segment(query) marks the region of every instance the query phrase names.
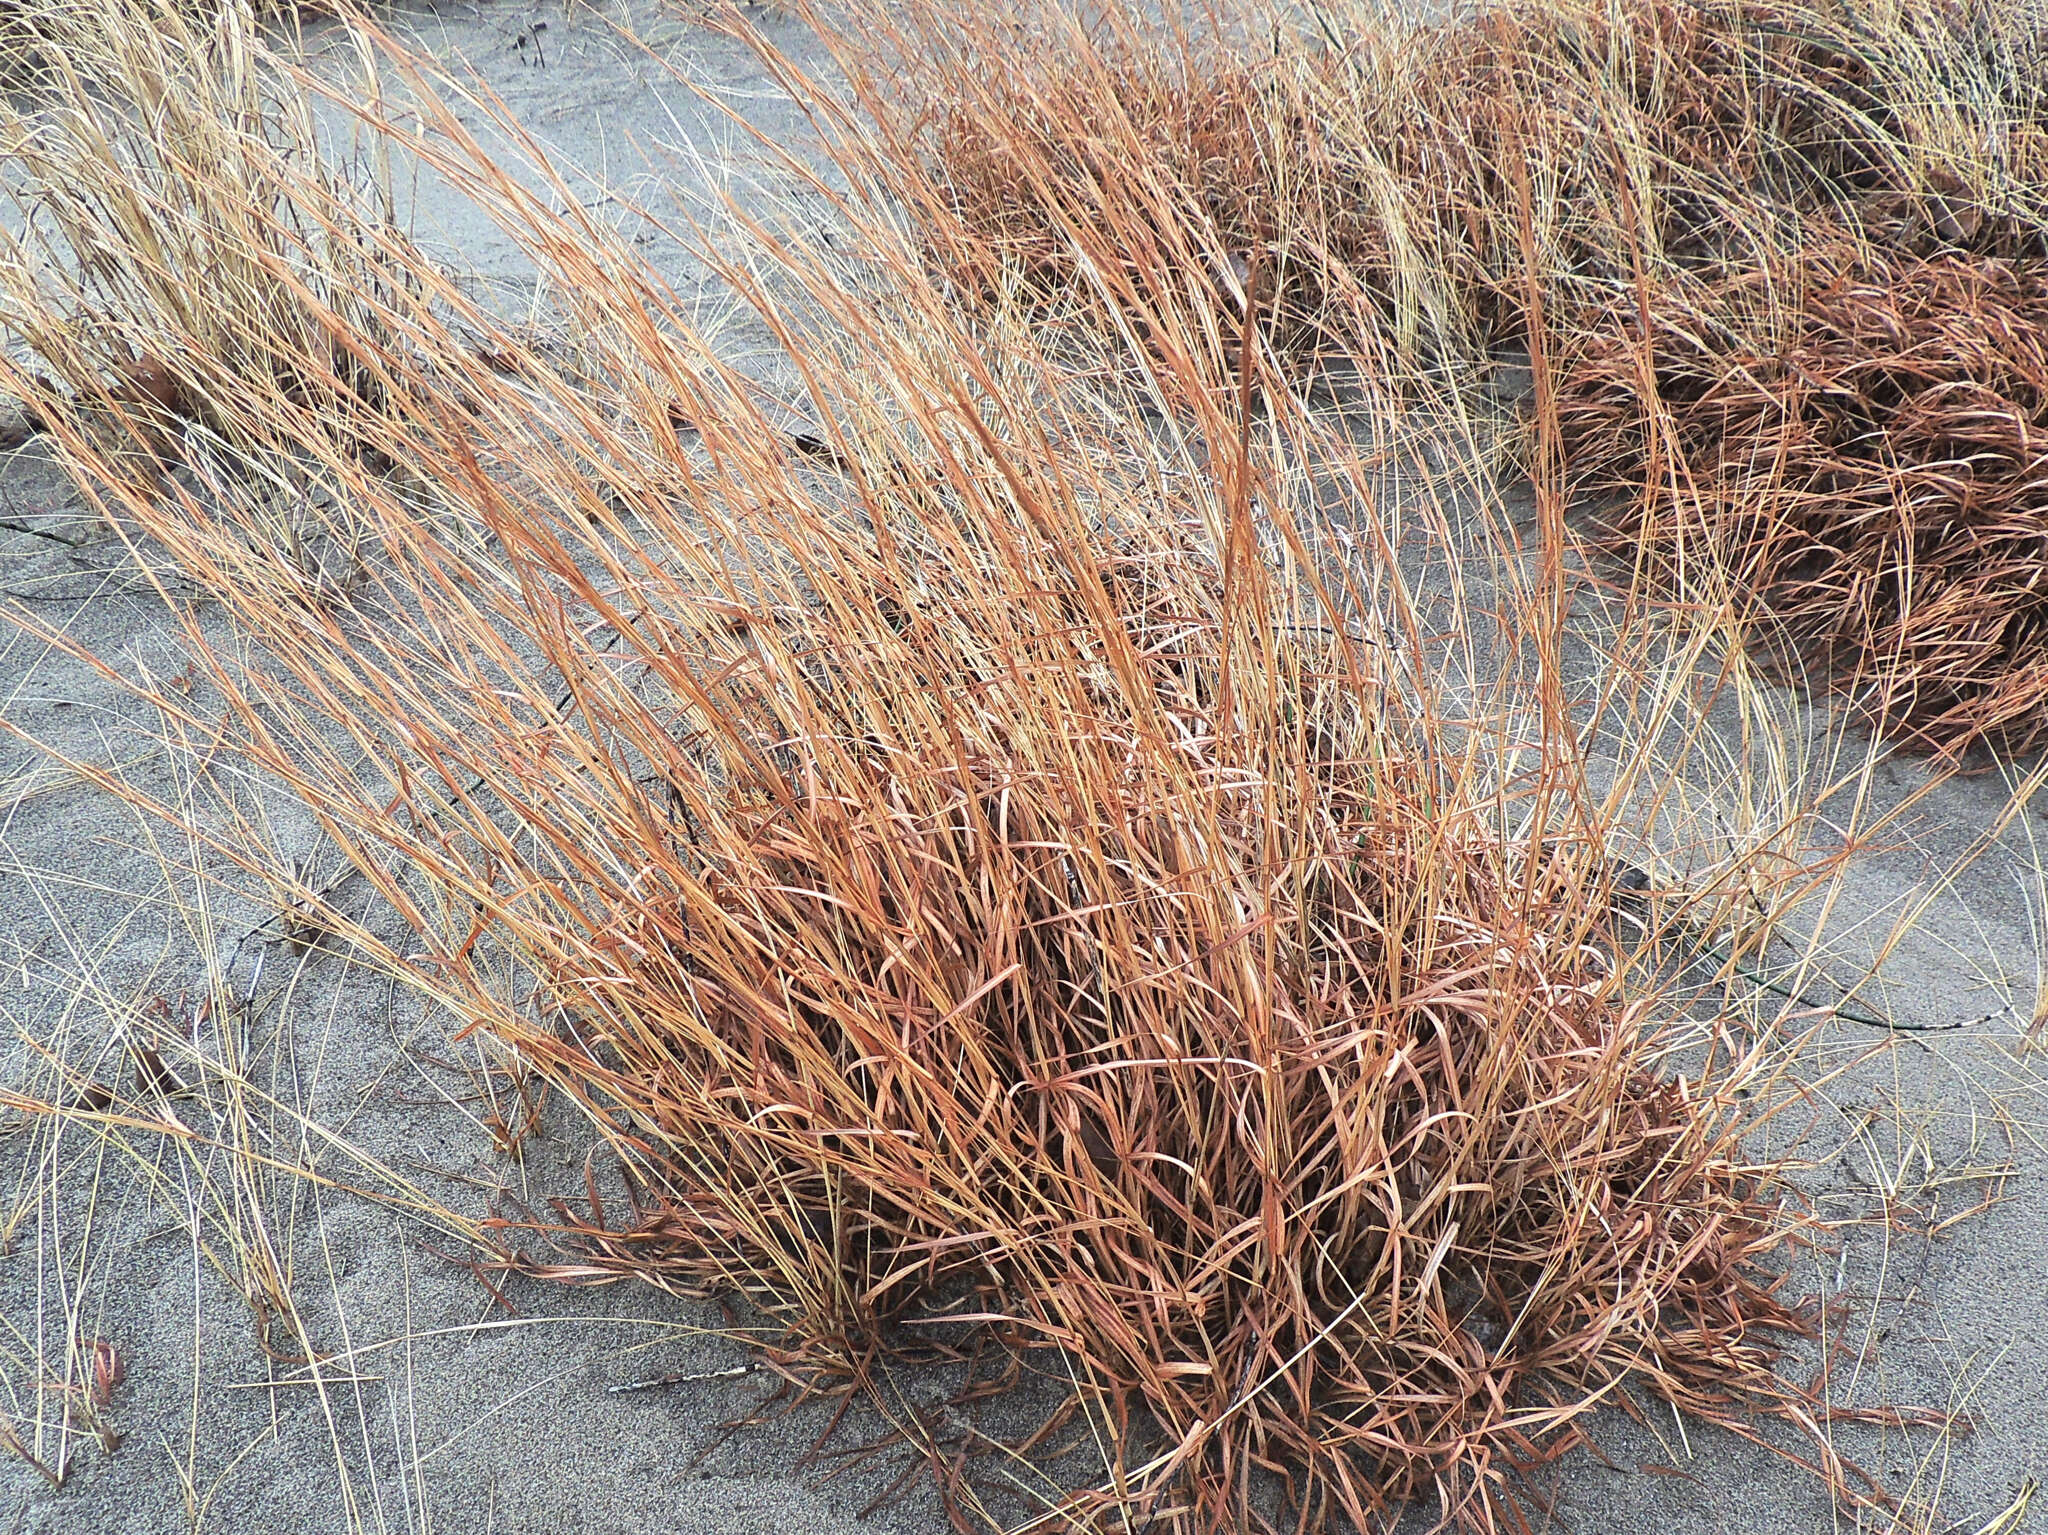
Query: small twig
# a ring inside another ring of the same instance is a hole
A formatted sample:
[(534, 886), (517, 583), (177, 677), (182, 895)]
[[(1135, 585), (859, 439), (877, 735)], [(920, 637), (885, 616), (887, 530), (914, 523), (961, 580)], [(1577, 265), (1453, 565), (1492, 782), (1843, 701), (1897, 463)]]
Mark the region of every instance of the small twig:
[(75, 550), (96, 541), (89, 537), (72, 538), (51, 530), (37, 527), (25, 521), (11, 518), (0, 518), (0, 531), (16, 532), (53, 542)]
[[(97, 589), (93, 592), (78, 594), (36, 594), (12, 588), (0, 589), (0, 596), (26, 604), (64, 604), (85, 603), (112, 597), (156, 595), (153, 588), (139, 585)], [(198, 594), (174, 593), (180, 599), (199, 600)]]
[(643, 1380), (612, 1385), (606, 1388), (607, 1394), (617, 1394), (662, 1388), (676, 1385), (743, 1376), (759, 1368), (756, 1364), (749, 1362), (717, 1370), (696, 1372), (677, 1372)]

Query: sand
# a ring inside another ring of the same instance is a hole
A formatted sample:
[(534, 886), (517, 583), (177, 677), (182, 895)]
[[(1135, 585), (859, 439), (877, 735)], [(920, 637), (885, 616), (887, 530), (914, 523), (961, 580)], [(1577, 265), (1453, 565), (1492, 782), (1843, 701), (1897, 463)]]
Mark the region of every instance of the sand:
[[(864, 1515), (902, 1467), (898, 1458), (851, 1466), (804, 1458), (831, 1417), (826, 1403), (727, 1432), (770, 1391), (715, 1306), (631, 1282), (585, 1288), (472, 1272), (458, 1232), (405, 1208), (413, 1193), (479, 1219), (500, 1187), (539, 1210), (550, 1196), (581, 1197), (591, 1136), (559, 1105), (520, 1161), (498, 1154), (478, 1119), (479, 1050), (333, 944), (302, 951), (259, 927), (269, 916), (209, 857), (14, 738), (0, 738), (0, 1084), (45, 1101), (126, 1066), (119, 1041), (169, 1029), (236, 1063), (239, 1096), (220, 1085), (166, 1103), (193, 1136), (146, 1124), (105, 1129), (10, 1113), (0, 1155), (8, 1201), (0, 1266), (0, 1409), (61, 1486), (17, 1456), (0, 1455), (0, 1532), (719, 1532), (941, 1531), (947, 1519), (925, 1484)], [(1846, 1068), (1828, 1088), (1811, 1139), (1854, 1143), (1811, 1186), (1829, 1216), (1892, 1212), (1922, 1230), (1996, 1194), (1989, 1208), (1928, 1238), (1862, 1226), (1787, 1282), (1841, 1300), (1851, 1363), (1837, 1397), (1968, 1410), (1975, 1432), (1901, 1434), (1844, 1426), (1839, 1441), (1909, 1503), (1898, 1530), (2001, 1532), (2048, 1460), (2048, 1208), (2039, 1062), (2018, 1041), (2036, 998), (2044, 896), (2026, 811), (1979, 857), (1967, 856), (2010, 804), (2012, 783), (1996, 772), (1942, 783), (1879, 848), (1859, 854), (1826, 921), (1844, 969), (1913, 902), (1927, 902), (1915, 931), (1884, 960), (1876, 997), (1902, 1022), (1950, 1030), (1899, 1038), (1840, 1022), (1817, 1058)], [(606, 182), (702, 202), (728, 190), (752, 209), (806, 217), (800, 189), (762, 168), (723, 107), (782, 143), (801, 144), (805, 125), (747, 50), (682, 13), (488, 5), (393, 15), (392, 29), (491, 86), (598, 199)], [(0, 577), (52, 634), (0, 630), (0, 711), (25, 734), (200, 811), (215, 783), (264, 805), (273, 848), (324, 868), (306, 812), (235, 771), (162, 746), (155, 717), (56, 641), (73, 641), (128, 674), (180, 675), (178, 625), (35, 445), (0, 463), (0, 520)], [(1608, 1412), (1596, 1426), (1609, 1463), (1578, 1454), (1559, 1468), (1557, 1529), (1771, 1534), (1857, 1527), (1815, 1480), (1764, 1447), (1657, 1412), (1638, 1423)], [(532, 269), (480, 213), (423, 176), (405, 195), (421, 236), (511, 313), (536, 302)], [(110, 1439), (59, 1431), (63, 1388), (88, 1389), (98, 1339), (123, 1371), (100, 1415)], [(275, 1272), (324, 1364), (294, 1364), (292, 1330), (273, 1325), (267, 1354), (249, 1298)], [(633, 230), (674, 283), (720, 313), (720, 294), (675, 242), (652, 226)], [(228, 1021), (200, 1015), (209, 963), (228, 955), (254, 1007)], [(1867, 787), (1874, 803), (1898, 803), (1925, 783), (1923, 766), (1885, 762)], [(765, 12), (760, 26), (801, 62), (824, 65), (801, 25)], [(301, 1171), (249, 1165), (203, 1143), (244, 1135)], [(773, 350), (734, 323), (732, 352), (772, 376)], [(833, 1442), (854, 1446), (883, 1428), (862, 1409)], [(943, 1380), (897, 1381), (907, 1400), (937, 1401)], [(384, 920), (345, 885), (335, 898), (373, 926)]]

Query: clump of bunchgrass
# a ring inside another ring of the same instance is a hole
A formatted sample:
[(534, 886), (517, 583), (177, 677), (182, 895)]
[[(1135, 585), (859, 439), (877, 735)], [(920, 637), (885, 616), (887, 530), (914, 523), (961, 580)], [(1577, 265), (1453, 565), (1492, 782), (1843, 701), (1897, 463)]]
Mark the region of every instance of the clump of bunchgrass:
[(1573, 0), (1510, 0), (1446, 22), (1400, 21), (1372, 3), (1317, 7), (1311, 24), (1149, 25), (1114, 9), (1087, 25), (1049, 8), (1007, 26), (973, 5), (909, 6), (893, 31), (864, 32), (845, 45), (901, 160), (921, 168), (908, 185), (942, 266), (969, 291), (1140, 305), (1207, 294), (1212, 308), (1239, 309), (1246, 266), (1268, 275), (1268, 316), (1285, 337), (1375, 350), (1373, 331), (1392, 321), (1403, 353), (1475, 350), (1524, 334), (1532, 280), (1555, 321), (1638, 281), (1796, 247), (1813, 218), (1891, 251), (1956, 246), (2014, 256), (2048, 250), (2048, 87), (2048, 15), (2037, 6), (1867, 5), (1857, 0), (1643, 0), (1619, 7)]
[[(1676, 993), (1622, 920), (1644, 883), (1613, 856), (1642, 810), (1591, 790), (1560, 658), (1562, 566), (1489, 589), (1490, 619), (1459, 592), (1418, 593), (1367, 493), (1373, 459), (1276, 387), (1252, 321), (1224, 339), (1168, 301), (1144, 307), (1155, 381), (1188, 412), (1168, 450), (1083, 388), (1027, 327), (983, 325), (897, 232), (862, 151), (843, 151), (856, 194), (829, 258), (760, 237), (746, 261), (706, 255), (780, 343), (801, 395), (781, 400), (721, 362), (681, 299), (590, 222), (549, 209), (418, 88), (432, 166), (493, 209), (551, 275), (580, 358), (560, 369), (394, 244), (406, 278), (363, 294), (393, 380), (347, 436), (314, 435), (302, 451), (367, 533), (358, 582), (317, 606), (263, 578), (262, 501), (233, 477), (204, 489), (130, 473), (69, 399), (53, 398), (87, 493), (154, 536), (228, 608), (247, 657), (194, 631), (227, 723), (163, 695), (170, 716), (288, 784), (412, 933), (407, 951), (356, 941), (584, 1105), (628, 1166), (635, 1207), (620, 1225), (592, 1198), (572, 1270), (742, 1293), (777, 1328), (776, 1364), (809, 1387), (874, 1391), (891, 1362), (1002, 1348), (1069, 1377), (1105, 1460), (1099, 1483), (1040, 1485), (1046, 1516), (1078, 1527), (1222, 1530), (1369, 1518), (1393, 1500), (1433, 1493), (1448, 1523), (1486, 1529), (1519, 1505), (1517, 1476), (1581, 1441), (1590, 1408), (1641, 1391), (1716, 1422), (1775, 1414), (1811, 1433), (1818, 1470), (1846, 1492), (1850, 1473), (1820, 1430), (1826, 1398), (1779, 1373), (1780, 1348), (1817, 1321), (1783, 1286), (1783, 1260), (1812, 1233), (1773, 1164), (1742, 1150), (1782, 1056), (1775, 1041)], [(1808, 876), (1774, 850), (1792, 827), (1658, 932), (1718, 934), (1742, 902), (1768, 922)], [(1455, 688), (1440, 673), (1444, 629), (1490, 625), (1495, 674)], [(1359, 515), (1349, 544), (1320, 521), (1335, 486)], [(1687, 950), (1689, 971), (1740, 965), (1706, 940)], [(818, 418), (802, 439), (779, 425), (794, 404)], [(261, 854), (225, 837), (219, 849), (261, 874)], [(976, 1504), (964, 1478), (947, 1487), (956, 1518)]]
[[(1088, 28), (1048, 11), (1010, 29), (971, 7), (911, 7), (885, 49), (893, 74), (855, 72), (894, 146), (899, 196), (921, 212), (930, 256), (963, 291), (1116, 337), (1129, 352), (1185, 351), (1227, 380), (1247, 304), (1261, 313), (1260, 351), (1293, 376), (1334, 358), (1406, 384), (1479, 380), (1548, 326), (1552, 352), (1583, 354), (1567, 423), (1577, 480), (1627, 504), (1625, 542), (1659, 501), (1690, 500), (1685, 599), (1728, 588), (1814, 650), (1807, 671), (1875, 698), (1875, 718), (1910, 744), (1956, 750), (1985, 739), (2024, 750), (2048, 720), (2033, 633), (2039, 355), (2029, 298), (2048, 239), (2048, 9), (1951, 4), (1869, 5), (1857, 0), (1659, 0), (1624, 5), (1518, 0), (1446, 22), (1403, 25), (1366, 6), (1319, 7), (1307, 31), (1148, 29), (1115, 12)], [(1678, 422), (1652, 420), (1672, 367), (1693, 375)], [(1773, 348), (1821, 348), (1824, 384)], [(1896, 325), (1875, 313), (1869, 292), (1897, 280)], [(1839, 313), (1842, 271), (1863, 295), (1855, 322)], [(1661, 579), (1678, 567), (1662, 557), (1635, 566)]]
[(111, 0), (94, 8), (51, 2), (35, 12), (53, 50), (41, 78), (0, 105), (0, 147), (9, 162), (7, 230), (0, 237), (0, 324), (29, 361), (11, 380), (31, 429), (51, 428), (62, 450), (77, 448), (86, 432), (119, 449), (128, 473), (177, 473), (204, 489), (228, 479), (261, 490), (271, 510), (258, 536), (286, 583), (315, 591), (352, 578), (354, 533), (334, 518), (333, 485), (311, 470), (310, 442), (357, 442), (360, 421), (380, 411), (388, 378), (377, 296), (394, 279), (387, 253), (398, 239), (369, 172), (336, 164), (305, 97), (258, 41), (259, 17), (243, 0), (199, 11), (164, 0)]
[[(124, 14), (123, 6), (108, 7), (102, 0), (8, 0), (0, 9), (0, 78), (11, 92), (28, 92), (60, 80), (78, 66), (76, 51), (81, 39), (103, 31), (110, 16)], [(250, 13), (267, 22), (285, 24), (331, 12), (337, 8), (325, 0), (257, 0)], [(158, 13), (182, 25), (205, 29), (220, 13), (211, 0), (174, 0)]]
[(1563, 430), (1583, 485), (1611, 507), (1609, 539), (1680, 588), (1694, 571), (1733, 579), (1741, 601), (1772, 619), (1819, 659), (1837, 684), (1861, 693), (1875, 721), (1896, 738), (1957, 753), (1982, 740), (2023, 753), (2048, 733), (2048, 603), (2039, 590), (2048, 515), (2040, 490), (2048, 474), (2048, 287), (2037, 265), (1950, 253), (1922, 258), (1870, 258), (1839, 242), (1770, 274), (1734, 274), (1666, 288), (1642, 313), (1632, 301), (1586, 336), (1560, 387)]

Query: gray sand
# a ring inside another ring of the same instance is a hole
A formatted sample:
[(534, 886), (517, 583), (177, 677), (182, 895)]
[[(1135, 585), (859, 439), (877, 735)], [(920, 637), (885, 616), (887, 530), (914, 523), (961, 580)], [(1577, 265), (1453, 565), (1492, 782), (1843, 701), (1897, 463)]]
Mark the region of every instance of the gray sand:
[[(550, 1196), (581, 1196), (589, 1135), (557, 1104), (521, 1163), (494, 1152), (472, 1093), (480, 1052), (343, 953), (243, 938), (270, 913), (204, 877), (224, 871), (153, 823), (0, 736), (0, 984), (6, 1084), (34, 1096), (57, 1092), (51, 1057), (117, 1071), (122, 1030), (192, 1027), (210, 956), (236, 951), (245, 980), (260, 956), (262, 1007), (227, 1030), (265, 1100), (209, 1092), (173, 1105), (202, 1138), (244, 1126), (344, 1188), (258, 1170), (146, 1128), (112, 1136), (30, 1120), (0, 1139), (0, 1176), (10, 1191), (0, 1266), (0, 1412), (22, 1426), (61, 1419), (59, 1387), (90, 1378), (90, 1340), (110, 1342), (126, 1370), (104, 1414), (118, 1444), (46, 1430), (24, 1447), (67, 1475), (53, 1488), (21, 1458), (0, 1454), (0, 1532), (719, 1532), (942, 1531), (947, 1518), (925, 1483), (863, 1518), (902, 1462), (799, 1464), (829, 1420), (829, 1405), (722, 1434), (769, 1391), (713, 1306), (632, 1282), (585, 1288), (501, 1278), (502, 1304), (460, 1263), (461, 1240), (394, 1203), (407, 1186), (474, 1217), (500, 1184), (541, 1211)], [(2043, 894), (2025, 812), (1949, 889), (1946, 878), (2009, 802), (2010, 784), (1990, 774), (1942, 784), (1882, 848), (1859, 856), (1828, 919), (1842, 954), (1875, 943), (1909, 902), (1929, 901), (1923, 921), (1884, 963), (1882, 1000), (1904, 1021), (1972, 1026), (1918, 1037), (1849, 1070), (1830, 1088), (1815, 1139), (1859, 1142), (1814, 1187), (1831, 1217), (1915, 1206), (1923, 1226), (2000, 1192), (1997, 1204), (1930, 1241), (1860, 1226), (1789, 1282), (1841, 1297), (1851, 1338), (1874, 1345), (1840, 1399), (1968, 1409), (1970, 1436), (1840, 1429), (1842, 1447), (1911, 1498), (1899, 1530), (2005, 1532), (2037, 1525), (1995, 1522), (2048, 1463), (2048, 1205), (2037, 1064), (2015, 1040), (2035, 1001)], [(750, 206), (799, 208), (787, 187), (754, 172), (721, 114), (586, 11), (486, 6), (399, 18), (438, 57), (468, 60), (566, 164), (644, 191), (643, 172), (704, 191), (727, 175)], [(1813, 1479), (1764, 1448), (1653, 1410), (1640, 1424), (1608, 1412), (1595, 1427), (1611, 1465), (1577, 1454), (1560, 1467), (1558, 1528), (1623, 1532), (1808, 1532), (1859, 1527)], [(127, 670), (179, 673), (177, 628), (33, 446), (0, 466), (0, 517), (83, 542), (0, 532), (0, 581), (53, 629)], [(40, 637), (0, 631), (0, 709), (23, 730), (176, 801), (196, 769), (155, 746), (157, 723), (113, 684)], [(785, 142), (803, 126), (744, 49), (675, 15), (633, 17), (683, 75)], [(531, 300), (532, 272), (476, 211), (423, 183), (408, 194), (423, 235), (509, 307)], [(317, 1372), (265, 1355), (251, 1306), (227, 1276), (246, 1273), (254, 1250), (287, 1277), (308, 1337), (331, 1358)], [(305, 812), (246, 783), (280, 855), (319, 857)], [(683, 291), (718, 299), (686, 257), (651, 230), (645, 246)], [(1895, 803), (1923, 781), (1917, 764), (1880, 766), (1870, 792)], [(1843, 1063), (1883, 1040), (1845, 1022), (1825, 1047)], [(818, 62), (800, 27), (768, 16), (763, 23), (791, 52)], [(864, 1409), (835, 1442), (858, 1445), (883, 1427)], [(943, 1380), (899, 1381), (908, 1399), (936, 1401)], [(544, 19), (545, 68), (516, 40)], [(672, 1374), (698, 1378), (634, 1391), (608, 1389)], [(220, 1049), (217, 1019), (197, 1032)]]

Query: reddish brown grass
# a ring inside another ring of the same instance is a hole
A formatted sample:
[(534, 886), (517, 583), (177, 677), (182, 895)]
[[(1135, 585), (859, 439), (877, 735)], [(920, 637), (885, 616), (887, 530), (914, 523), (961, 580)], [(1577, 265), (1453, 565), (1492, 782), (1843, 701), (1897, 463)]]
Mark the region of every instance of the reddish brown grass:
[[(1082, 387), (1040, 337), (959, 302), (922, 258), (990, 238), (928, 199), (917, 243), (897, 238), (890, 204), (855, 200), (832, 258), (755, 240), (745, 261), (705, 252), (790, 360), (829, 449), (798, 453), (761, 387), (723, 364), (683, 301), (591, 222), (554, 212), (498, 166), (420, 81), (421, 153), (490, 206), (550, 275), (575, 356), (553, 359), (306, 175), (288, 183), (310, 222), (371, 249), (393, 277), (336, 305), (263, 221), (229, 220), (217, 243), (296, 298), (293, 322), (379, 379), (337, 432), (299, 433), (303, 404), (261, 367), (207, 373), (207, 420), (177, 423), (164, 452), (197, 460), (210, 432), (242, 446), (246, 474), (139, 474), (101, 430), (123, 401), (46, 397), (46, 421), (88, 493), (159, 543), (236, 621), (232, 645), (191, 630), (227, 719), (161, 692), (167, 718), (292, 786), (412, 935), (400, 948), (348, 936), (573, 1096), (623, 1157), (636, 1205), (622, 1230), (592, 1197), (574, 1270), (744, 1293), (773, 1327), (770, 1357), (802, 1385), (880, 1394), (890, 1362), (999, 1346), (1068, 1375), (1103, 1461), (1098, 1482), (1039, 1489), (1049, 1525), (1212, 1533), (1368, 1521), (1397, 1499), (1433, 1492), (1447, 1524), (1478, 1531), (1521, 1520), (1529, 1471), (1579, 1441), (1595, 1405), (1650, 1396), (1746, 1432), (1771, 1413), (1809, 1435), (1817, 1471), (1852, 1492), (1824, 1430), (1826, 1391), (1781, 1376), (1778, 1348), (1817, 1319), (1783, 1288), (1787, 1259), (1812, 1232), (1773, 1164), (1746, 1157), (1744, 1091), (1771, 1082), (1775, 1042), (1690, 1010), (1616, 932), (1617, 842), (1644, 829), (1642, 804), (1591, 792), (1558, 657), (1562, 569), (1554, 546), (1539, 591), (1502, 580), (1484, 617), (1447, 589), (1451, 629), (1495, 625), (1503, 671), (1459, 693), (1370, 500), (1374, 458), (1316, 420), (1268, 373), (1257, 326), (1221, 324), (1195, 284), (1139, 265), (1110, 280), (1198, 449), (1170, 457)], [(351, 582), (322, 585), (274, 539), (263, 469), (288, 457), (353, 529)], [(1805, 887), (1805, 870), (1759, 857), (1672, 919), (1674, 932), (1722, 933), (1737, 898), (1774, 910)], [(1136, 250), (1173, 224), (1110, 202), (1099, 247)], [(122, 313), (153, 356), (179, 359), (175, 308)], [(976, 1507), (973, 1480), (933, 1453), (956, 1523)], [(92, 233), (126, 252), (167, 234), (147, 217)], [(1687, 960), (1734, 984), (1738, 949), (1691, 942)], [(1333, 483), (1359, 513), (1350, 545), (1321, 519)], [(214, 831), (219, 851), (274, 879), (243, 841)], [(281, 176), (291, 153), (254, 139), (243, 152)], [(53, 355), (87, 309), (39, 333)], [(856, 187), (876, 163), (841, 143)]]
[[(1921, 746), (1959, 752), (1981, 741), (2026, 752), (2048, 735), (2048, 427), (2048, 277), (2039, 266), (1953, 254), (1920, 259), (1866, 258), (1842, 246), (1809, 252), (1790, 272), (1745, 274), (1657, 295), (1646, 334), (1633, 302), (1587, 333), (1580, 357), (1560, 383), (1564, 430), (1583, 487), (1617, 509), (1610, 537), (1678, 581), (1711, 550), (1717, 567), (1733, 574), (1743, 600), (1778, 620), (1838, 685), (1858, 693), (1881, 728)], [(1786, 287), (1777, 324), (1767, 318), (1769, 277)]]
[(1919, 749), (2026, 751), (2048, 734), (2048, 689), (2035, 592), (2042, 547), (2038, 275), (2048, 256), (2048, 12), (1936, 3), (1883, 13), (1843, 0), (1665, 0), (1614, 8), (1538, 0), (1381, 38), (1343, 10), (1291, 49), (1152, 36), (1111, 21), (1096, 35), (1047, 25), (1012, 36), (972, 10), (923, 9), (897, 43), (921, 114), (890, 117), (899, 160), (921, 157), (930, 181), (905, 181), (940, 266), (967, 291), (1050, 314), (1079, 313), (1158, 352), (1161, 335), (1195, 341), (1224, 379), (1247, 284), (1260, 286), (1266, 354), (1290, 373), (1334, 352), (1382, 374), (1481, 377), (1501, 342), (1526, 342), (1533, 304), (1576, 369), (1560, 386), (1574, 483), (1621, 509), (1608, 523), (1627, 562), (1688, 601), (1734, 589), (1739, 618), (1767, 618), (1800, 649), (1797, 668), (1865, 701), (1877, 726)]
[(1807, 218), (1854, 224), (1885, 249), (1925, 252), (1958, 243), (2009, 256), (2047, 251), (2048, 167), (2048, 33), (1951, 5), (1910, 9), (1887, 23), (1837, 0), (1662, 0), (1615, 9), (1536, 0), (1442, 25), (1390, 30), (1376, 12), (1324, 10), (1324, 28), (1276, 49), (1147, 32), (1112, 14), (1092, 34), (1039, 16), (1013, 30), (966, 6), (914, 8), (892, 43), (892, 90), (910, 89), (916, 111), (896, 114), (880, 89), (870, 103), (930, 172), (928, 229), (947, 272), (973, 291), (1158, 300), (1161, 290), (1231, 311), (1242, 301), (1228, 271), (1261, 264), (1269, 276), (1274, 338), (1288, 356), (1331, 345), (1382, 357), (1384, 324), (1398, 320), (1405, 343), (1489, 345), (1524, 334), (1526, 290), (1518, 188), (1530, 184), (1551, 318), (1567, 325), (1651, 261), (1658, 271), (1720, 265), (1798, 243)]

